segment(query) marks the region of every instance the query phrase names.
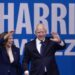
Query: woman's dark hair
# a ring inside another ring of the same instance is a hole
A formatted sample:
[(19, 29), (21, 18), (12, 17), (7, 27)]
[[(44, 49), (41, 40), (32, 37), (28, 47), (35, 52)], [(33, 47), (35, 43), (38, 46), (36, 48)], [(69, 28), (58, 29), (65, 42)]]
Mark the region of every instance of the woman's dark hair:
[[(5, 35), (9, 33), (8, 32), (4, 32), (0, 34), (0, 38), (4, 38)], [(5, 46), (8, 40), (8, 38), (4, 40), (3, 43), (0, 44), (1, 46)], [(12, 47), (16, 47), (13, 42)]]
[[(0, 38), (4, 38), (4, 36), (9, 32), (4, 32), (0, 34)], [(6, 38), (2, 44), (4, 46), (8, 40), (8, 37), (7, 40)]]

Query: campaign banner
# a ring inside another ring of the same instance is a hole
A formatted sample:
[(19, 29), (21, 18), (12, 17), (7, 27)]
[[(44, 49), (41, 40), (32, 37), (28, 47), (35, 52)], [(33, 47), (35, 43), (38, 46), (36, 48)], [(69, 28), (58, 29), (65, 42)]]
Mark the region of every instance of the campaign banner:
[(0, 0), (0, 33), (9, 31), (13, 30), (15, 31), (14, 38), (14, 44), (18, 47), (20, 48), (20, 52), (21, 58), (22, 59), (24, 48), (25, 43), (26, 43), (31, 40), (35, 38), (35, 28), (37, 24), (42, 23), (46, 26), (47, 30), (47, 36), (51, 36), (51, 32), (55, 32), (58, 33), (61, 38), (61, 39), (65, 41), (67, 45), (66, 49), (61, 51), (61, 50), (56, 52), (55, 54), (56, 56), (56, 60), (59, 68), (60, 74), (61, 75), (75, 75), (75, 0)]

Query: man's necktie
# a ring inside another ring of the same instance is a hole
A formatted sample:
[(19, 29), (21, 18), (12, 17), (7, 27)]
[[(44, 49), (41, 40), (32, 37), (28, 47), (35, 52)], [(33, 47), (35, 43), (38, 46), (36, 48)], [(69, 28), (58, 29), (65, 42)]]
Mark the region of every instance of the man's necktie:
[[(45, 42), (41, 41), (41, 50), (40, 48), (41, 51), (40, 52), (43, 58), (44, 56), (46, 46)], [(44, 66), (44, 71), (47, 72), (47, 69), (45, 65)]]
[(41, 41), (41, 45), (40, 52), (42, 56), (44, 55), (45, 47), (45, 42)]

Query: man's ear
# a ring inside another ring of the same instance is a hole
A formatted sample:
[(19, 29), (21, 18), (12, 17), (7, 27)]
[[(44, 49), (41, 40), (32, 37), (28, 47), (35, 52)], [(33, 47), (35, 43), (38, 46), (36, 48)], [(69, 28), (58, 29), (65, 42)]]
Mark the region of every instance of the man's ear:
[(45, 28), (45, 32), (47, 35), (47, 30)]
[(37, 34), (36, 29), (34, 34), (36, 35)]

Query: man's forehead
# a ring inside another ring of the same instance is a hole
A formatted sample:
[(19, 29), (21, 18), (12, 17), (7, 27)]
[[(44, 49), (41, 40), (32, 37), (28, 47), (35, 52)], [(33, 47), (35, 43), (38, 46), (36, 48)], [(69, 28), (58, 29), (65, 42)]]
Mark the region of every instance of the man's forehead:
[(39, 24), (36, 26), (36, 30), (42, 29), (46, 30), (46, 28), (43, 24)]
[(41, 28), (45, 27), (44, 24), (39, 24), (35, 27), (38, 28), (43, 27)]

